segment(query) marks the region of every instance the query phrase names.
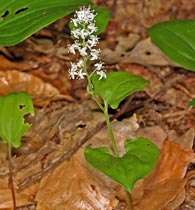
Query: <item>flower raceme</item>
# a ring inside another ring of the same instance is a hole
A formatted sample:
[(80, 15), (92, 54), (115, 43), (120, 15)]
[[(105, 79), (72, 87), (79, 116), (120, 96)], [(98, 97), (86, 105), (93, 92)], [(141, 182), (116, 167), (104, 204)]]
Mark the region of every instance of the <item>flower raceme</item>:
[(91, 74), (88, 73), (86, 65), (88, 60), (94, 61), (96, 60), (100, 60), (100, 49), (96, 49), (97, 44), (98, 46), (99, 41), (98, 37), (94, 34), (98, 30), (95, 23), (95, 16), (97, 15), (94, 10), (91, 9), (91, 7), (81, 7), (80, 10), (76, 11), (75, 14), (71, 20), (74, 26), (74, 27), (71, 31), (71, 33), (74, 38), (74, 42), (73, 44), (68, 46), (69, 48), (69, 52), (73, 54), (79, 53), (81, 58), (76, 61), (78, 62), (71, 62), (71, 67), (69, 71), (70, 78), (73, 79), (84, 79), (86, 75), (87, 76), (91, 76), (95, 72), (99, 75), (99, 79), (106, 78), (106, 74), (104, 69), (103, 62), (95, 63), (94, 66), (95, 68)]

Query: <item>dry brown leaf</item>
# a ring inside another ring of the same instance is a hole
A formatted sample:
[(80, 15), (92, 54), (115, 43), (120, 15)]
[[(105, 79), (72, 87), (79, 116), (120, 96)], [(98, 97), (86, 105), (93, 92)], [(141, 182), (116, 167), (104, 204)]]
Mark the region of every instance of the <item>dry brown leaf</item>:
[(3, 70), (5, 71), (15, 69), (23, 70), (28, 68), (28, 65), (24, 63), (20, 63), (12, 62), (9, 60), (4, 57), (6, 56), (0, 55), (0, 68), (1, 72)]
[(144, 194), (142, 199), (139, 203), (139, 209), (150, 210), (164, 209), (170, 202), (173, 202), (182, 191), (185, 185), (188, 180), (184, 178), (188, 164), (191, 162), (193, 162), (195, 157), (193, 151), (189, 149), (187, 150), (182, 149), (179, 145), (172, 142), (166, 140), (163, 145), (163, 146), (157, 166), (149, 177), (145, 179), (143, 184)]
[(156, 16), (160, 11), (161, 7), (161, 3), (160, 0), (155, 0), (151, 1), (149, 0), (145, 0), (145, 7), (146, 7), (145, 9), (148, 13), (149, 16), (152, 17)]
[(137, 43), (139, 40), (140, 42), (140, 36), (137, 34), (131, 33), (127, 36), (129, 37), (123, 36), (121, 36), (117, 37), (118, 44), (116, 46), (115, 51), (124, 51), (122, 52), (128, 51), (134, 47)]
[(194, 128), (190, 128), (185, 134), (180, 137), (175, 139), (174, 142), (175, 143), (179, 144), (182, 149), (191, 149), (193, 146), (195, 134), (195, 132)]
[(109, 64), (121, 62), (128, 63), (133, 63), (145, 65), (149, 65), (164, 66), (168, 65), (175, 66), (177, 66), (167, 58), (154, 44), (152, 44), (149, 38), (146, 39), (139, 42), (138, 43), (133, 50), (129, 52), (123, 51), (116, 51), (118, 50), (113, 51), (107, 48), (107, 49), (102, 50), (101, 55), (102, 58), (105, 62)]
[[(32, 184), (34, 185), (29, 186), (24, 189), (20, 191), (15, 190), (16, 196), (16, 201), (17, 207), (26, 205), (33, 204), (34, 202), (34, 198), (37, 191), (38, 185), (39, 184)], [(8, 186), (8, 178), (6, 178), (4, 177), (0, 179), (0, 210), (7, 209), (12, 209), (13, 205), (13, 203), (10, 189)], [(16, 186), (16, 183), (13, 184)]]
[[(125, 71), (126, 71), (144, 78), (145, 79), (150, 81), (150, 83), (146, 88), (145, 90), (147, 94), (151, 97), (153, 97), (164, 87), (164, 83), (163, 83), (158, 75), (153, 73), (150, 73), (150, 69), (146, 67), (140, 65), (134, 64), (129, 64), (123, 65), (125, 64), (119, 64), (120, 69), (125, 69)], [(157, 67), (155, 67), (155, 72), (157, 69)], [(160, 71), (162, 71), (162, 67), (161, 66)]]
[[(41, 79), (45, 82), (50, 84), (58, 89), (61, 94), (66, 95), (68, 94), (68, 91), (71, 87), (70, 80), (67, 75), (59, 75), (58, 78), (50, 78), (50, 76), (44, 72), (40, 70), (35, 70), (31, 71), (31, 74)], [(73, 101), (73, 99), (69, 96), (71, 101)]]
[(51, 173), (42, 179), (38, 193), (36, 197), (37, 205), (37, 210), (41, 210), (45, 209), (50, 210), (62, 210), (67, 209), (82, 210), (111, 210), (116, 206), (118, 202), (114, 195), (114, 190), (110, 187), (106, 186), (106, 183), (102, 182), (97, 175), (92, 176), (91, 171), (88, 165), (84, 159), (83, 153), (83, 149), (80, 149), (69, 161), (65, 161), (51, 172)]
[(24, 91), (28, 92), (31, 96), (35, 104), (41, 106), (41, 105), (45, 105), (45, 102), (58, 99), (65, 98), (64, 96), (60, 95), (59, 91), (54, 87), (48, 83), (43, 82), (42, 80), (30, 74), (14, 70), (12, 71), (8, 71), (4, 72), (0, 71), (0, 95), (4, 95), (8, 94), (12, 92)]
[(161, 149), (164, 141), (166, 139), (167, 135), (165, 131), (159, 126), (152, 126), (150, 127), (146, 127), (138, 129), (137, 134), (137, 136), (141, 136), (145, 137), (149, 139), (154, 143)]

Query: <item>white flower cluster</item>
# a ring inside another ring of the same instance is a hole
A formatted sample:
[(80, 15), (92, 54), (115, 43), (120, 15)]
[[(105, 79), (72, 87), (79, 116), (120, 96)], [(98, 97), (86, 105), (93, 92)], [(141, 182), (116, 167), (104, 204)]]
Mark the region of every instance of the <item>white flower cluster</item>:
[[(87, 7), (81, 7), (79, 11), (76, 11), (74, 16), (71, 20), (74, 26), (73, 31), (72, 29), (71, 33), (75, 39), (74, 43), (73, 44), (69, 46), (69, 52), (74, 54), (78, 51), (81, 57), (76, 63), (71, 63), (71, 69), (69, 70), (70, 78), (73, 79), (82, 79), (86, 76), (86, 72), (84, 70), (85, 67), (84, 60), (89, 60), (93, 61), (99, 59), (100, 59), (100, 49), (96, 49), (96, 45), (97, 46), (99, 42), (98, 37), (93, 33), (98, 30), (95, 24), (95, 19), (94, 19), (96, 15), (94, 10), (91, 9), (91, 7), (85, 8)], [(99, 79), (106, 78), (106, 74), (104, 69), (103, 62), (99, 62), (94, 65), (95, 68), (92, 74), (95, 72), (99, 75)]]

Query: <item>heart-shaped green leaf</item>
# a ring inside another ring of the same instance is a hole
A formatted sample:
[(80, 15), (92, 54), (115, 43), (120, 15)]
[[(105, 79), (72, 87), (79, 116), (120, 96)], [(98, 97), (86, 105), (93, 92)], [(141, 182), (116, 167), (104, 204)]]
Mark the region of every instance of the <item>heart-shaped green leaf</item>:
[(32, 101), (29, 95), (25, 92), (20, 92), (18, 93), (12, 93), (8, 95), (0, 97), (0, 138), (1, 136), (3, 142), (11, 144), (14, 147), (19, 147), (21, 143), (20, 142), (21, 136), (29, 129), (31, 125), (29, 123), (25, 123), (24, 120), (24, 116), (28, 114), (34, 115), (34, 110)]
[(187, 69), (195, 71), (195, 40), (194, 36), (195, 32), (195, 21), (193, 20), (170, 20), (172, 21), (163, 22), (155, 25), (151, 27), (148, 31), (148, 33), (151, 38), (152, 42), (156, 45), (173, 61), (177, 64), (178, 64)]
[(0, 3), (0, 45), (7, 46), (14, 45), (22, 41), (34, 33), (39, 30), (60, 18), (75, 11), (79, 6), (84, 5), (89, 5), (94, 4), (88, 0), (30, 0), (9, 0), (11, 1), (5, 0), (1, 0)]
[(160, 152), (156, 145), (155, 145), (149, 140), (145, 138), (138, 138), (134, 139), (125, 141), (125, 147), (126, 153), (121, 157), (117, 157), (113, 156), (109, 153), (109, 149), (105, 147), (99, 148), (95, 148), (85, 147), (85, 157), (88, 162), (94, 167), (108, 176), (120, 184), (129, 192), (131, 192), (133, 188), (136, 181), (145, 177), (152, 171), (157, 162), (158, 158)]
[(122, 100), (130, 94), (138, 90), (143, 90), (149, 82), (141, 77), (140, 77), (127, 72), (120, 71), (118, 72), (112, 72), (106, 73), (107, 77), (100, 80), (98, 75), (94, 74), (91, 79), (94, 86), (94, 88), (93, 92), (98, 95), (105, 101), (114, 109), (116, 109), (119, 105)]

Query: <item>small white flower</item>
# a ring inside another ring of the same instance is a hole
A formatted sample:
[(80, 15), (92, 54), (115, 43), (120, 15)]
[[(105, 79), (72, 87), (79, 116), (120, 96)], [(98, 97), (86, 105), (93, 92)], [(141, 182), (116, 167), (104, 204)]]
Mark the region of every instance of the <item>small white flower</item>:
[(80, 22), (85, 22), (87, 19), (86, 14), (87, 16), (86, 9), (86, 8), (81, 7), (79, 11), (76, 11), (76, 15), (75, 15), (77, 19), (77, 20), (80, 24)]
[(91, 35), (87, 41), (87, 44), (89, 48), (91, 48), (95, 47), (98, 43), (98, 41), (99, 41), (97, 36), (93, 35)]
[(96, 74), (100, 76), (99, 79), (100, 81), (102, 78), (106, 78), (106, 74), (105, 71), (101, 70), (103, 71), (97, 71)]
[(80, 49), (80, 45), (78, 40), (75, 40), (74, 44), (72, 44), (68, 46), (69, 50), (70, 53), (75, 54), (76, 54), (76, 51), (74, 50), (79, 50)]
[(100, 50), (101, 49), (91, 49), (90, 54), (90, 58), (88, 59), (93, 60), (97, 60), (99, 58)]
[(86, 76), (86, 72), (85, 74), (81, 68), (78, 72), (78, 79), (84, 79), (84, 76)]
[(71, 22), (72, 21), (74, 26), (77, 27), (78, 26), (78, 22), (77, 18), (71, 18)]
[(98, 30), (96, 26), (95, 27), (95, 23), (90, 23), (87, 27), (89, 32), (91, 33), (89, 34), (92, 34)]
[(71, 32), (71, 34), (75, 37), (73, 38), (79, 39), (80, 35), (80, 31), (82, 30), (78, 29), (73, 29)]
[(77, 67), (82, 68), (83, 68), (84, 64), (84, 63), (83, 59), (79, 59), (79, 61), (77, 63)]
[(104, 63), (102, 62), (100, 62), (93, 65), (96, 67), (94, 71), (98, 71), (102, 70), (103, 66)]
[(79, 37), (80, 35), (81, 39), (85, 40), (90, 34), (88, 30), (84, 29), (81, 29), (80, 32)]
[(75, 79), (78, 74), (77, 71), (77, 65), (75, 63), (69, 62), (71, 63), (71, 67), (69, 71), (69, 74), (71, 79)]
[(80, 55), (83, 56), (87, 56), (88, 55), (87, 51), (87, 47), (82, 47), (84, 48), (80, 48), (79, 51)]

